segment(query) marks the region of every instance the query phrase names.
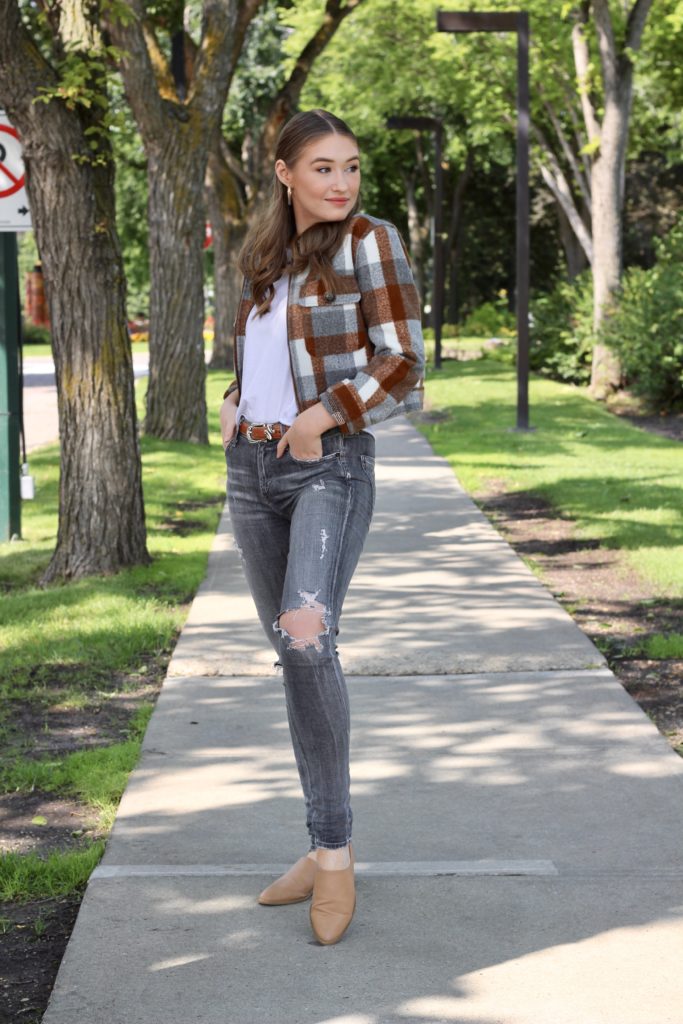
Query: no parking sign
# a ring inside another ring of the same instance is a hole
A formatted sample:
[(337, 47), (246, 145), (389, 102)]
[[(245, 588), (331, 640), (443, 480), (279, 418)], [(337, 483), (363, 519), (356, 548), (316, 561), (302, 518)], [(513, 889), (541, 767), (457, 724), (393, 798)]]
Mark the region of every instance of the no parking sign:
[(0, 111), (0, 231), (23, 231), (31, 229), (31, 220), (25, 187), (25, 175), (21, 143), (17, 131), (10, 123), (4, 111)]

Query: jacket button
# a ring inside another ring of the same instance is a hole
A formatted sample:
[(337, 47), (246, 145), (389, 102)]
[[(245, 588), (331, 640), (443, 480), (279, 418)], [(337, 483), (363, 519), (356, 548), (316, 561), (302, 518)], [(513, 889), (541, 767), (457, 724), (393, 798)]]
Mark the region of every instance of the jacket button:
[(332, 302), (335, 298), (335, 294), (331, 292), (326, 292), (324, 295), (324, 300), (327, 302)]

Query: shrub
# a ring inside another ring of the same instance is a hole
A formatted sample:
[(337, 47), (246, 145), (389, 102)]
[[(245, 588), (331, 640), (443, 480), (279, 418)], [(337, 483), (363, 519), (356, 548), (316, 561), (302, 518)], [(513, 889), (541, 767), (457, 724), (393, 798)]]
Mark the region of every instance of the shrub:
[(626, 270), (612, 309), (601, 326), (601, 338), (619, 357), (627, 385), (635, 393), (645, 398), (653, 405), (663, 410), (683, 405), (683, 219), (663, 238), (656, 240), (655, 246), (657, 257), (655, 265), (649, 269), (633, 267)]
[(572, 281), (561, 281), (551, 293), (542, 293), (534, 296), (530, 304), (530, 365), (532, 369), (543, 375), (559, 381), (582, 385), (589, 382), (592, 349), (594, 344), (593, 325), (593, 287), (591, 270), (585, 270)]
[(507, 309), (507, 294), (506, 290), (501, 290), (496, 300), (483, 303), (469, 314), (459, 329), (459, 335), (464, 336), (488, 337), (509, 335), (516, 332), (516, 315)]
[[(442, 323), (441, 339), (453, 338), (458, 337), (459, 329), (457, 325), (446, 322)], [(434, 341), (434, 327), (425, 327), (422, 332), (425, 340)]]
[(29, 321), (24, 320), (22, 323), (22, 340), (24, 344), (51, 344), (51, 336), (49, 328), (36, 325)]

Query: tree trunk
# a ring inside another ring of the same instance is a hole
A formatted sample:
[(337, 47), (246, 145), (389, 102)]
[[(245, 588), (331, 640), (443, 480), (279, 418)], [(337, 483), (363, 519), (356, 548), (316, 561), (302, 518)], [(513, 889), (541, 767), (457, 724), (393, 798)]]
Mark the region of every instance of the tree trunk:
[(175, 80), (168, 61), (148, 20), (143, 0), (127, 0), (136, 17), (124, 24), (112, 9), (105, 20), (113, 43), (122, 50), (121, 69), (126, 94), (141, 135), (148, 160), (148, 205), (151, 291), (150, 308), (150, 364), (144, 432), (155, 437), (208, 444), (205, 388), (206, 368), (204, 355), (203, 248), (205, 218), (203, 193), (209, 148), (218, 130), (223, 107), (248, 25), (262, 0), (202, 0), (202, 36), (198, 47), (189, 47), (181, 82)]
[(244, 210), (234, 177), (224, 158), (222, 142), (220, 138), (209, 153), (205, 191), (212, 230), (214, 253), (214, 279), (215, 315), (213, 349), (210, 364), (211, 369), (226, 369), (233, 372), (233, 327), (240, 295), (240, 275), (236, 260), (245, 232)]
[(588, 265), (588, 261), (584, 250), (566, 215), (562, 205), (556, 201), (555, 208), (557, 213), (560, 238), (565, 255), (568, 280), (574, 280)]
[(462, 249), (463, 234), (464, 204), (465, 191), (474, 168), (474, 156), (472, 148), (468, 148), (465, 164), (458, 174), (454, 186), (450, 215), (444, 249), (448, 257), (448, 310), (447, 323), (456, 324), (458, 316), (457, 280), (459, 261)]
[[(624, 184), (624, 151), (627, 134), (630, 102), (622, 100), (617, 109), (607, 110), (603, 119), (600, 151), (593, 163), (591, 176), (592, 188), (594, 313), (593, 325), (596, 335), (605, 316), (609, 315), (609, 305), (620, 283), (622, 271), (622, 219)], [(593, 349), (590, 390), (594, 397), (602, 400), (619, 387), (621, 380), (621, 371), (618, 358), (608, 347), (598, 342)]]
[(425, 303), (424, 284), (425, 238), (428, 233), (420, 223), (420, 216), (415, 191), (415, 176), (401, 171), (404, 186), (407, 211), (409, 245), (414, 273), (415, 282), (422, 305)]
[(204, 353), (203, 248), (205, 221), (203, 197), (204, 153), (192, 145), (190, 140), (197, 129), (191, 117), (166, 137), (163, 146), (148, 146), (148, 211), (151, 289), (150, 302), (149, 381), (144, 432), (159, 438), (207, 444), (206, 369)]
[(80, 106), (70, 112), (59, 98), (46, 104), (33, 102), (41, 86), (54, 89), (60, 83), (21, 22), (15, 0), (0, 0), (0, 99), (23, 140), (27, 188), (48, 300), (56, 374), (60, 439), (59, 523), (56, 549), (40, 583), (118, 572), (123, 567), (151, 562), (147, 549), (131, 348), (125, 314), (125, 276), (115, 225), (114, 168), (108, 136), (99, 136), (101, 163), (93, 165), (85, 129), (101, 124), (102, 108), (95, 103), (89, 111)]
[[(632, 101), (633, 67), (632, 54), (640, 49), (642, 35), (652, 0), (635, 0), (627, 11), (623, 38), (617, 43), (608, 0), (583, 0), (572, 35), (576, 68), (588, 140), (599, 139), (599, 150), (592, 163), (591, 178), (594, 296), (594, 329), (597, 335), (604, 317), (608, 315), (610, 302), (620, 283), (622, 268), (622, 222), (626, 152)], [(605, 346), (599, 343), (594, 346), (590, 389), (594, 397), (604, 399), (621, 384), (621, 372), (617, 356)], [(590, 89), (591, 65), (585, 31), (590, 6), (592, 6), (599, 52), (603, 92), (602, 105), (604, 109), (602, 121), (598, 122)]]
[(236, 260), (245, 233), (245, 225), (241, 224), (238, 229), (229, 230), (225, 224), (221, 224), (218, 235), (213, 228), (214, 250), (215, 323), (213, 347), (210, 363), (210, 369), (223, 369), (233, 373), (233, 330), (240, 294), (240, 286), (241, 276)]

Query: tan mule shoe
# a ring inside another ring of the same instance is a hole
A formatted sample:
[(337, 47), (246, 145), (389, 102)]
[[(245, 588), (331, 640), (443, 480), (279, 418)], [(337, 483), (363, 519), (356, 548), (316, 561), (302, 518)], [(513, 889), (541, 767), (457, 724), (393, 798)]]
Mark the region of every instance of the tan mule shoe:
[(284, 874), (263, 890), (258, 897), (258, 902), (263, 905), (274, 906), (285, 905), (305, 901), (312, 895), (317, 866), (316, 862), (307, 856), (303, 856)]
[(318, 869), (314, 877), (313, 898), (310, 910), (310, 923), (316, 939), (323, 945), (335, 944), (342, 938), (352, 920), (356, 904), (354, 869), (355, 857), (350, 849), (351, 861), (348, 867), (340, 870)]

